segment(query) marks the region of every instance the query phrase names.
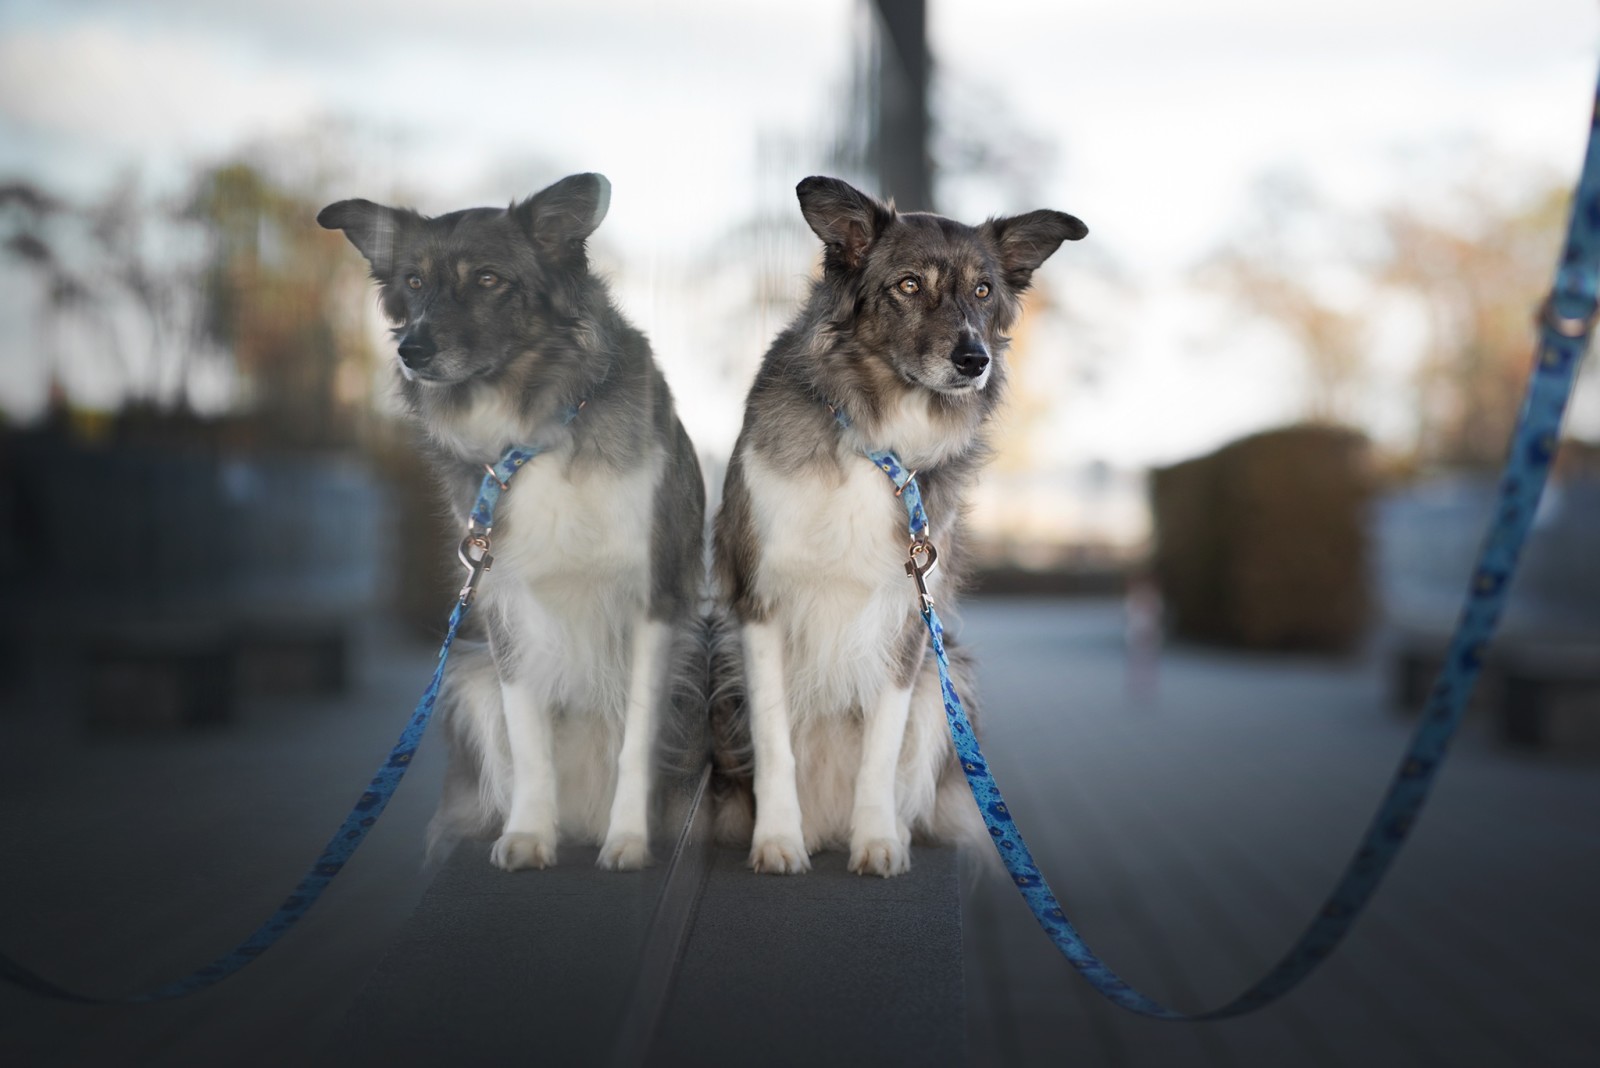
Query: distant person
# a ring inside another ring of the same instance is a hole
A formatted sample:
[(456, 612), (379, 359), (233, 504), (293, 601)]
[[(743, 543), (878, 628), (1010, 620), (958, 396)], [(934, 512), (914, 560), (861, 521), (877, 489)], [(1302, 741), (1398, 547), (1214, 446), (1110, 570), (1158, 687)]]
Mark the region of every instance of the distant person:
[(1127, 691), (1130, 697), (1140, 703), (1154, 700), (1158, 691), (1158, 669), (1163, 637), (1164, 603), (1158, 583), (1150, 572), (1140, 572), (1129, 579), (1124, 605)]

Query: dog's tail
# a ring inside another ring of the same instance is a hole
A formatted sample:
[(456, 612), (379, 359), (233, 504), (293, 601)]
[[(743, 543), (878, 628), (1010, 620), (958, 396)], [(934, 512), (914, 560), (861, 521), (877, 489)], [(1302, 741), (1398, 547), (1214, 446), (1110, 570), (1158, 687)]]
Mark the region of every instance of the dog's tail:
[(709, 661), (711, 636), (707, 619), (701, 615), (692, 615), (676, 625), (664, 679), (663, 717), (657, 741), (657, 766), (664, 781), (697, 781), (705, 766), (710, 749), (706, 710), (710, 692)]
[(711, 740), (712, 777), (710, 786), (714, 808), (714, 838), (720, 845), (749, 846), (753, 833), (755, 800), (753, 786), (754, 758), (747, 703), (742, 649), (736, 624), (723, 613), (714, 612), (704, 619), (709, 687), (707, 694)]

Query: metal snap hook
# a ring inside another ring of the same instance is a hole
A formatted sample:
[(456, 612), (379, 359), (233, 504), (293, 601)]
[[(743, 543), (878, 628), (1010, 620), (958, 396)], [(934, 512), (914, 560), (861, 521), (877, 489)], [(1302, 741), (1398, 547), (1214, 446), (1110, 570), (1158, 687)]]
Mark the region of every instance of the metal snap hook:
[(926, 584), (926, 576), (936, 567), (938, 556), (937, 550), (931, 542), (925, 539), (911, 541), (908, 551), (908, 560), (905, 566), (906, 573), (913, 581), (916, 587), (922, 611), (925, 616), (932, 608), (934, 603)]
[(460, 603), (464, 605), (470, 604), (484, 573), (492, 568), (493, 557), (490, 551), (489, 529), (477, 530), (474, 524), (469, 526), (468, 532), (458, 546), (458, 558), (469, 573), (458, 595)]

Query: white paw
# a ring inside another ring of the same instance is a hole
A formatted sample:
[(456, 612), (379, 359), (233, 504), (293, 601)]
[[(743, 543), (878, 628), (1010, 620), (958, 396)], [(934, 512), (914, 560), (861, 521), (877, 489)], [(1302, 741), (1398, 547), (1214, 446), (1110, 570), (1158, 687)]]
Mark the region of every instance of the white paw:
[(781, 835), (768, 835), (756, 838), (749, 857), (750, 868), (757, 873), (798, 874), (810, 871), (809, 857), (799, 836)]
[(507, 872), (531, 868), (542, 869), (554, 865), (556, 861), (556, 842), (554, 836), (523, 832), (507, 832), (497, 839), (491, 850), (490, 860), (495, 866)]
[(617, 871), (639, 870), (649, 864), (651, 858), (646, 836), (634, 833), (621, 833), (608, 835), (600, 850), (597, 866), (602, 869)]
[(875, 875), (886, 878), (907, 872), (910, 867), (910, 852), (908, 846), (897, 839), (881, 838), (873, 838), (858, 842), (853, 842), (848, 866), (851, 873)]

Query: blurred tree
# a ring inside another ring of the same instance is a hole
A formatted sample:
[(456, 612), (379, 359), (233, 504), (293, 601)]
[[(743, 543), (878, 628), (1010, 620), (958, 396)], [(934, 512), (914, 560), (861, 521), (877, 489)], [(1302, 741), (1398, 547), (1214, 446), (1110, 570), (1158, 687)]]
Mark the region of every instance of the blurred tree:
[(1207, 258), (1196, 271), (1199, 283), (1227, 296), (1236, 307), (1282, 331), (1305, 360), (1309, 384), (1304, 414), (1312, 420), (1369, 427), (1363, 410), (1371, 388), (1367, 356), (1380, 329), (1393, 329), (1395, 308), (1412, 311), (1421, 326), (1412, 396), (1412, 458), (1415, 463), (1476, 467), (1499, 465), (1514, 421), (1533, 343), (1530, 319), (1553, 269), (1569, 195), (1564, 181), (1533, 178), (1481, 156), (1453, 159), (1449, 180), (1407, 183), (1426, 192), (1399, 195), (1366, 226), (1335, 212), (1297, 175), (1269, 175), (1254, 190), (1251, 213), (1238, 236)]
[(325, 197), (319, 190), (297, 190), (275, 179), (260, 162), (237, 158), (206, 170), (198, 179), (184, 214), (202, 225), (209, 244), (197, 280), (202, 299), (200, 329), (204, 339), (231, 352), (244, 383), (246, 405), (267, 436), (282, 443), (301, 445), (352, 444), (369, 408), (365, 390), (372, 354), (359, 323), (348, 312), (361, 307), (369, 284), (355, 257), (312, 222)]
[(4, 221), (6, 229), (4, 247), (9, 255), (52, 278), (60, 278), (62, 268), (44, 232), (48, 224), (63, 208), (62, 202), (30, 182), (12, 181), (0, 186), (0, 216)]
[[(145, 423), (173, 414), (242, 415), (257, 442), (302, 445), (352, 444), (368, 422), (373, 347), (364, 311), (369, 285), (358, 259), (348, 256), (344, 241), (314, 225), (334, 168), (324, 139), (314, 131), (292, 145), (258, 145), (199, 171), (185, 194), (176, 198), (152, 193), (128, 175), (91, 203), (75, 204), (27, 181), (0, 182), (0, 249), (39, 281), (37, 334), (49, 368), (52, 407), (60, 411), (137, 409)], [(198, 373), (209, 359), (211, 396), (197, 404)]]
[[(97, 374), (113, 376), (128, 390), (136, 380), (115, 307), (122, 285), (155, 302), (154, 282), (145, 271), (128, 272), (126, 258), (117, 254), (122, 229), (115, 225), (116, 214), (130, 181), (125, 179), (105, 201), (85, 211), (34, 184), (21, 180), (0, 185), (0, 214), (6, 226), (5, 248), (10, 257), (33, 273), (42, 285), (34, 330), (48, 361), (49, 406), (58, 413), (68, 406), (65, 361), (75, 357)], [(69, 325), (78, 331), (70, 340), (65, 340)]]
[(152, 247), (152, 232), (171, 224), (170, 212), (148, 202), (135, 175), (125, 174), (103, 198), (87, 207), (82, 213), (92, 245), (91, 256), (99, 282), (99, 299), (102, 304), (126, 304), (120, 349), (130, 396), (163, 408), (187, 408), (186, 372), (193, 354), (182, 318), (185, 295), (192, 291), (189, 265)]
[[(65, 207), (59, 200), (34, 184), (22, 181), (11, 181), (0, 186), (0, 218), (6, 227), (3, 246), (8, 257), (36, 275), (41, 280), (43, 292), (38, 311), (37, 332), (41, 335), (48, 333), (49, 322), (65, 308), (79, 299), (84, 287), (61, 262), (46, 232)], [(52, 364), (49, 391), (52, 404), (59, 403), (62, 391)]]
[(1234, 238), (1203, 262), (1197, 273), (1201, 285), (1224, 294), (1244, 313), (1278, 328), (1303, 356), (1308, 380), (1303, 413), (1312, 422), (1360, 424), (1360, 404), (1369, 334), (1366, 318), (1331, 299), (1324, 274), (1327, 261), (1340, 259), (1348, 250), (1327, 247), (1327, 234), (1342, 229), (1329, 218), (1331, 212), (1300, 176), (1277, 172), (1259, 179), (1251, 195), (1251, 214)]
[(1398, 203), (1382, 213), (1383, 250), (1373, 265), (1377, 282), (1411, 297), (1419, 305), (1428, 329), (1416, 379), (1419, 459), (1470, 466), (1495, 467), (1503, 460), (1534, 344), (1530, 320), (1554, 266), (1570, 193), (1564, 183), (1543, 182), (1515, 194), (1500, 193), (1482, 178), (1468, 178), (1446, 199), (1447, 212)]

